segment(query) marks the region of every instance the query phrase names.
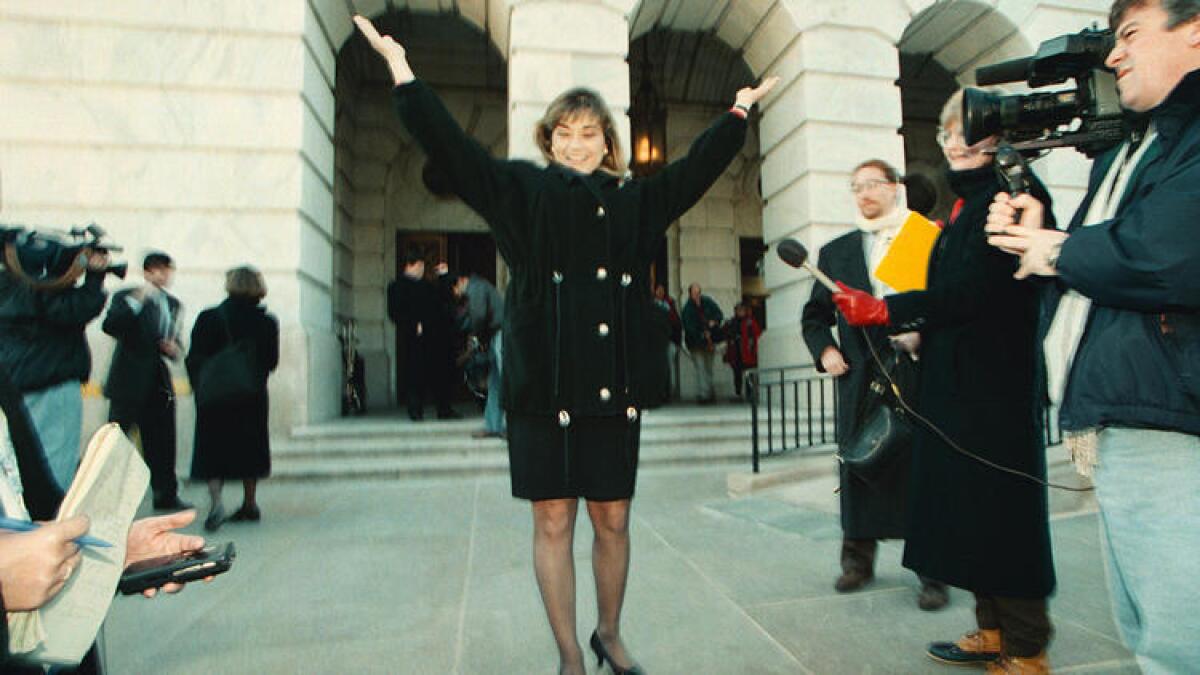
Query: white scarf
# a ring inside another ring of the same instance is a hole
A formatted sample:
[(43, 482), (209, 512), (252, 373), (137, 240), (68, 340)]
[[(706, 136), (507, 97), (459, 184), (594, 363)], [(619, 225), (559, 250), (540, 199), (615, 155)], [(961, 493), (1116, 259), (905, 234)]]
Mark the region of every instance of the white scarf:
[(870, 220), (860, 214), (856, 220), (856, 225), (863, 234), (863, 247), (873, 295), (878, 298), (896, 292), (875, 276), (875, 271), (886, 254), (902, 226), (912, 212), (902, 205), (902, 198), (898, 193), (898, 205), (886, 214)]

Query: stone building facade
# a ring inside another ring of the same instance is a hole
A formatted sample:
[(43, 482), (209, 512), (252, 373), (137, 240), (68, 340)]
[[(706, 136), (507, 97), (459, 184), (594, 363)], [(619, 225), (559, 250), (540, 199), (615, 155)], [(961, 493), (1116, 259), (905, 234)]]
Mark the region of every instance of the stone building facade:
[[(267, 303), (282, 323), (283, 360), (271, 383), (275, 432), (338, 416), (341, 361), (335, 326), (345, 318), (358, 321), (373, 404), (385, 405), (394, 395), (395, 338), (387, 321), (382, 288), (396, 272), (397, 241), (414, 233), (484, 235), (484, 225), (460, 203), (434, 198), (422, 183), (423, 160), (390, 111), (382, 68), (364, 55), (349, 18), (356, 11), (375, 19), (409, 45), (416, 72), (433, 82), (465, 129), (498, 156), (537, 158), (530, 131), (550, 100), (570, 86), (585, 84), (599, 91), (618, 114), (633, 106), (638, 41), (653, 33), (668, 35), (658, 66), (666, 113), (665, 154), (675, 158), (733, 95), (736, 73), (781, 75), (783, 81), (764, 103), (744, 154), (702, 203), (671, 229), (666, 255), (670, 291), (677, 297), (696, 280), (728, 310), (751, 283), (765, 293), (768, 328), (761, 345), (763, 366), (808, 362), (798, 337), (798, 312), (812, 281), (766, 254), (759, 281), (742, 278), (739, 240), (798, 238), (812, 250), (846, 230), (854, 215), (847, 174), (860, 160), (875, 155), (913, 170), (936, 171), (933, 119), (950, 86), (971, 83), (974, 67), (1029, 54), (1041, 41), (1106, 19), (1106, 0), (306, 0), (163, 2), (155, 0), (0, 0), (0, 221), (44, 225), (98, 222), (127, 247), (132, 260), (149, 247), (166, 250), (178, 259), (177, 292), (194, 313), (222, 298), (222, 270), (248, 261), (263, 269), (270, 287)], [(1060, 217), (1069, 214), (1082, 192), (1087, 170), (1082, 158), (1060, 151), (1036, 165), (1056, 196)], [(701, 59), (701, 43), (719, 43), (730, 54), (728, 66)], [(98, 332), (93, 336), (97, 378), (103, 375), (110, 346)], [(629, 149), (630, 119), (617, 115)], [(692, 378), (685, 363), (683, 392), (686, 399)]]

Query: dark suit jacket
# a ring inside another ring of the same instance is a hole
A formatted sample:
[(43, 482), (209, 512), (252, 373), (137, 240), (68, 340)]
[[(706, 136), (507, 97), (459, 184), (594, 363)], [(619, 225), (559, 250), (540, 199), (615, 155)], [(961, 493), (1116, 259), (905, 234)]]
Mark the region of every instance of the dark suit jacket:
[(101, 329), (117, 340), (104, 393), (114, 404), (139, 405), (159, 386), (171, 387), (170, 374), (158, 345), (160, 339), (165, 337), (179, 342), (179, 324), (180, 302), (170, 294), (166, 295), (172, 317), (168, 336), (162, 336), (159, 303), (143, 300), (141, 310), (135, 313), (127, 299), (134, 289), (124, 289), (115, 294)]
[[(879, 405), (878, 398), (868, 390), (879, 371), (866, 344), (869, 339), (884, 363), (890, 366), (896, 359), (885, 329), (880, 327), (856, 328), (850, 326), (836, 309), (831, 292), (820, 283), (814, 283), (809, 300), (802, 309), (801, 321), (803, 337), (818, 371), (823, 371), (820, 358), (825, 349), (832, 346), (840, 350), (851, 370), (837, 379), (837, 442), (842, 449), (855, 436), (866, 415)], [(842, 525), (845, 537), (858, 539), (899, 538), (904, 537), (906, 492), (909, 461), (905, 460), (896, 462), (888, 474), (870, 486), (840, 464), (840, 492)], [(861, 231), (856, 229), (825, 244), (818, 253), (818, 268), (829, 276), (854, 288), (870, 290), (870, 284)], [(903, 386), (915, 378), (915, 364), (903, 357), (892, 374)], [(915, 402), (912, 390), (906, 390), (905, 395)], [(832, 329), (837, 325), (837, 339)]]

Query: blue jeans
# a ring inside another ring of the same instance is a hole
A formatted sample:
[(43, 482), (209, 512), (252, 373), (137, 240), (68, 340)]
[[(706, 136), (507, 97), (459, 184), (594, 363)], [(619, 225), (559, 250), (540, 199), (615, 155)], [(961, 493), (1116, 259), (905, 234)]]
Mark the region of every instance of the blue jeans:
[(1181, 433), (1127, 428), (1105, 428), (1099, 435), (1099, 463), (1095, 475), (1106, 570), (1116, 623), (1125, 645), (1133, 651), (1145, 675), (1192, 672), (1200, 662), (1200, 621), (1195, 602), (1200, 576), (1200, 463), (1200, 437)]
[(80, 447), (83, 411), (81, 386), (78, 381), (70, 381), (23, 395), (24, 403), (41, 444), (52, 476), (64, 491), (70, 486), (80, 461)]
[(501, 433), (505, 431), (505, 415), (501, 406), (502, 382), (501, 372), (502, 338), (502, 332), (497, 332), (492, 339), (491, 348), (491, 366), (488, 378), (488, 391), (484, 414), (485, 430), (494, 433)]

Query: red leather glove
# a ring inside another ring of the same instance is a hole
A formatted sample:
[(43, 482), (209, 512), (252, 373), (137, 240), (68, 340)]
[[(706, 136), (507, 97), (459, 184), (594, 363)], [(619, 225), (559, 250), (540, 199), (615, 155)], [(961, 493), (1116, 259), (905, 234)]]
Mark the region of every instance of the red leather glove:
[(850, 325), (855, 326), (874, 326), (887, 325), (889, 321), (888, 308), (886, 302), (876, 298), (871, 294), (861, 290), (850, 288), (838, 280), (837, 284), (841, 292), (832, 294), (833, 300)]

